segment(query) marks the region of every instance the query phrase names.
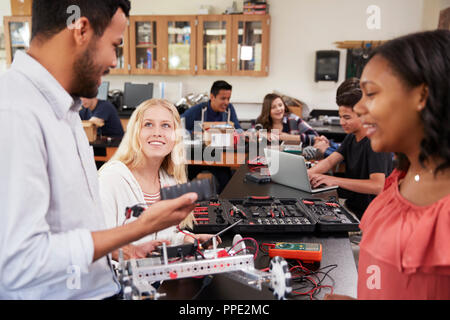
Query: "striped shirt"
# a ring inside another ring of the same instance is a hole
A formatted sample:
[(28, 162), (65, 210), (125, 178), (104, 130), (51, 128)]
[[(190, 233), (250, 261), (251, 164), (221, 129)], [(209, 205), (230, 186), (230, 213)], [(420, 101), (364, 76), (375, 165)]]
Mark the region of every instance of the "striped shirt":
[(288, 113), (290, 114), (285, 115), (283, 119), (283, 128), (282, 132), (293, 134), (300, 135), (300, 139), (304, 146), (309, 146), (314, 144), (314, 138), (320, 135), (305, 121), (304, 121), (298, 116), (292, 113)]
[(144, 192), (143, 192), (145, 203), (149, 206), (160, 200), (160, 192), (154, 193), (156, 194), (151, 194)]

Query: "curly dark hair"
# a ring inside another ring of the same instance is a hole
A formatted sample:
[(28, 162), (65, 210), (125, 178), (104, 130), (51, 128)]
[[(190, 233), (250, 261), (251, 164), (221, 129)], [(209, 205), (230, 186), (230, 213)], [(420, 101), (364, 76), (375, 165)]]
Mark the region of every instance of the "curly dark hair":
[(356, 104), (361, 100), (362, 96), (362, 91), (360, 88), (360, 79), (356, 78), (349, 78), (342, 83), (339, 87), (336, 94), (336, 102), (339, 107), (343, 106), (352, 108), (353, 109)]
[(285, 115), (289, 114), (289, 110), (281, 96), (277, 94), (272, 93), (265, 95), (263, 102), (261, 113), (259, 117), (257, 118), (256, 123), (262, 125), (264, 129), (269, 130), (271, 130), (273, 125), (272, 119), (270, 116), (270, 114), (272, 103), (275, 99), (279, 98), (282, 100), (285, 107)]
[[(450, 168), (450, 106), (449, 102), (450, 92), (450, 30), (437, 30), (415, 33), (394, 39), (375, 49), (372, 53), (370, 59), (378, 55), (387, 61), (395, 75), (409, 88), (414, 88), (424, 83), (428, 88), (428, 98), (425, 106), (420, 114), (424, 129), (424, 138), (421, 142), (420, 147), (419, 161), (423, 166), (425, 161), (431, 157), (435, 157), (443, 161), (436, 168), (436, 172)], [(403, 169), (410, 165), (406, 157), (400, 156), (400, 165)]]

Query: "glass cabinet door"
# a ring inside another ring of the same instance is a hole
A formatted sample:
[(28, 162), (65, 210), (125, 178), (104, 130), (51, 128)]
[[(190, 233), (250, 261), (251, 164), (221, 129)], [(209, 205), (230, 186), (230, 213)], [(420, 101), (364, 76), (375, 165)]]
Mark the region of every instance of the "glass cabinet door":
[(225, 74), (230, 71), (230, 61), (231, 21), (231, 16), (199, 16), (198, 40), (201, 47), (198, 52), (199, 56), (199, 74)]
[(129, 72), (129, 63), (130, 65), (129, 56), (129, 28), (127, 28), (124, 34), (123, 39), (123, 43), (117, 48), (116, 52), (117, 60), (117, 64), (116, 68), (110, 70), (111, 75), (112, 74), (128, 74)]
[(269, 30), (268, 25), (268, 21), (266, 17), (244, 17), (235, 17), (234, 25), (236, 29), (233, 44), (235, 44), (232, 62), (233, 62), (233, 73), (236, 74), (261, 75), (267, 75), (268, 55), (268, 34)]
[(159, 56), (158, 46), (161, 38), (160, 25), (157, 17), (151, 20), (147, 17), (142, 17), (136, 16), (130, 18), (130, 39), (131, 47), (130, 45), (131, 57), (131, 72), (137, 74), (148, 74), (160, 72), (161, 66), (161, 60)]
[(261, 21), (248, 21), (250, 22), (238, 21), (238, 46), (237, 55), (238, 57), (237, 70), (261, 71), (262, 45), (262, 32)]
[(195, 29), (195, 16), (187, 16), (185, 17), (179, 16), (177, 17), (167, 17), (166, 25), (167, 27), (167, 56), (163, 57), (166, 67), (166, 73), (171, 74), (191, 74), (195, 73), (195, 33), (193, 32)]
[(5, 40), (5, 44), (7, 55), (6, 59), (8, 64), (11, 64), (13, 59), (15, 55), (18, 51), (24, 51), (28, 50), (31, 37), (31, 17), (4, 17)]

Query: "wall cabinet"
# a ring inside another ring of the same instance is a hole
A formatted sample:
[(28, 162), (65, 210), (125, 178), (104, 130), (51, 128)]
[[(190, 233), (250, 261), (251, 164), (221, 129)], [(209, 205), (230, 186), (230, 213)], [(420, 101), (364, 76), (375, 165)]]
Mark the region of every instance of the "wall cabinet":
[[(267, 76), (269, 69), (270, 16), (236, 15), (171, 15), (155, 16), (130, 16), (129, 25), (124, 35), (123, 43), (117, 50), (117, 68), (110, 70), (111, 74), (156, 75), (202, 75)], [(29, 45), (31, 30), (31, 17), (4, 17), (5, 40), (7, 59), (7, 63), (10, 64), (17, 50), (26, 50)]]
[(134, 74), (178, 75), (182, 74), (201, 75), (225, 75), (268, 76), (269, 60), (270, 19), (268, 15), (262, 16), (236, 15), (202, 15), (198, 16), (188, 15), (175, 15), (173, 16), (130, 16), (129, 41), (130, 62), (129, 73)]
[(18, 16), (10, 17), (6, 16), (3, 18), (4, 24), (5, 41), (6, 57), (6, 61), (9, 66), (12, 63), (14, 56), (17, 51), (25, 51), (29, 48), (29, 44), (31, 37), (31, 16)]
[(131, 62), (130, 74), (195, 74), (195, 36), (195, 27), (196, 21), (195, 16), (132, 16), (130, 19), (130, 44)]
[(233, 32), (231, 41), (232, 45), (231, 65), (232, 69), (232, 75), (251, 76), (267, 76), (269, 65), (269, 47), (270, 25), (270, 20), (269, 16), (237, 15), (233, 17)]
[(198, 41), (197, 52), (197, 74), (202, 75), (227, 75), (231, 74), (231, 53), (232, 21), (232, 16), (228, 15), (204, 15), (198, 17), (197, 37)]

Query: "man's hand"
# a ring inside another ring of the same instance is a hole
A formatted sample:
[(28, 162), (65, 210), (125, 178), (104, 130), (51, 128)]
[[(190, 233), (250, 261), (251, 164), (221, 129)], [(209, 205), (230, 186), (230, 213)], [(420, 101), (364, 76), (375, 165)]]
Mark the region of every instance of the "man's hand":
[(196, 201), (199, 196), (195, 193), (188, 193), (176, 199), (159, 201), (155, 203), (144, 211), (140, 216), (138, 220), (143, 224), (143, 226), (148, 228), (148, 234), (159, 231), (178, 224), (182, 221), (194, 210)]
[(327, 175), (321, 174), (315, 174), (308, 172), (308, 175), (310, 179), (311, 186), (312, 188), (316, 188), (320, 186), (321, 185), (331, 186), (338, 185), (336, 180), (334, 176)]
[(94, 124), (98, 127), (103, 127), (105, 123), (106, 122), (102, 119), (97, 117), (92, 117), (88, 120)]
[(191, 213), (195, 207), (195, 203), (198, 197), (197, 193), (188, 193), (176, 199), (160, 201), (154, 204), (143, 212), (137, 220), (116, 228), (107, 230), (95, 231), (91, 233), (94, 244), (94, 252), (93, 261), (94, 261), (115, 250), (132, 242), (140, 239), (147, 235), (160, 231), (174, 225), (177, 225)]

